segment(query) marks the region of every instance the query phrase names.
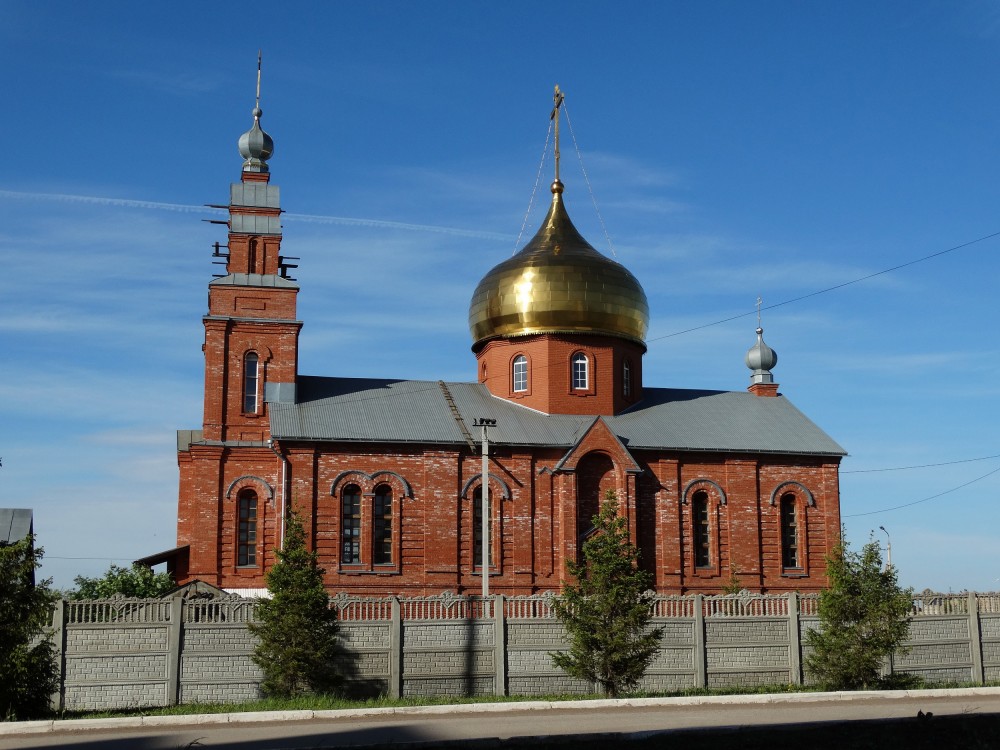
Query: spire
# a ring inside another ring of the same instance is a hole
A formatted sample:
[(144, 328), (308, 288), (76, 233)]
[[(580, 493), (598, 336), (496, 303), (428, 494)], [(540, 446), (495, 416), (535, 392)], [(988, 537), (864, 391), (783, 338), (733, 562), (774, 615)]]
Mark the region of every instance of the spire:
[(763, 341), (763, 329), (760, 322), (760, 312), (762, 301), (758, 296), (757, 301), (757, 310), (758, 324), (756, 329), (757, 341), (748, 351), (745, 358), (746, 365), (752, 372), (749, 390), (757, 396), (776, 396), (778, 385), (774, 381), (771, 369), (775, 367), (778, 361), (777, 353)]
[(255, 106), (252, 113), (254, 120), (252, 127), (239, 138), (238, 145), (240, 153), (244, 158), (243, 172), (267, 173), (269, 171), (266, 162), (272, 156), (274, 147), (272, 138), (260, 128), (260, 120), (262, 113), (260, 106), (260, 88), (262, 55), (259, 50), (258, 57), (258, 62), (256, 96)]

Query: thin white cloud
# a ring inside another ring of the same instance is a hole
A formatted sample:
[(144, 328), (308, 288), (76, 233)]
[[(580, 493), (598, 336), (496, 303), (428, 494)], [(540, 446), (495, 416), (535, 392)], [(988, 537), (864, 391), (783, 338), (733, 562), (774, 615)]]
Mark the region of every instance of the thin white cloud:
[(186, 72), (174, 70), (164, 71), (145, 70), (130, 68), (127, 69), (104, 70), (103, 73), (109, 77), (138, 84), (142, 86), (172, 94), (191, 95), (197, 95), (209, 93), (221, 89), (224, 80), (219, 76), (206, 75), (204, 71), (195, 71)]

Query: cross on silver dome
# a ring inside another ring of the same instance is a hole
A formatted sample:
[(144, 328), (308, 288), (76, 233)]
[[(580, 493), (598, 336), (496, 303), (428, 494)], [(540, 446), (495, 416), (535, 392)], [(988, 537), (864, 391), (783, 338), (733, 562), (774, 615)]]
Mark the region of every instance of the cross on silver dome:
[(763, 329), (760, 323), (760, 312), (762, 301), (758, 296), (757, 301), (757, 309), (758, 325), (756, 329), (757, 341), (748, 351), (745, 358), (746, 366), (752, 371), (751, 378), (751, 384), (766, 383), (774, 383), (773, 375), (770, 371), (775, 367), (778, 361), (778, 354), (763, 341)]
[(260, 88), (262, 55), (259, 50), (257, 77), (256, 100), (253, 112), (254, 121), (250, 130), (240, 136), (238, 143), (239, 151), (244, 158), (243, 171), (265, 173), (269, 171), (266, 162), (273, 155), (274, 146), (272, 138), (260, 128), (260, 120), (262, 113), (260, 106)]

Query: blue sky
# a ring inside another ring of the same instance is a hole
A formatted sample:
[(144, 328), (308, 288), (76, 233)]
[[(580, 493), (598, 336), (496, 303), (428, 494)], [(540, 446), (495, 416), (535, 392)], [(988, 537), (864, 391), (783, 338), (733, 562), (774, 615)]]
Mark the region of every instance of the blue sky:
[[(940, 2), (358, 3), (68, 3), (0, 2), (0, 59), (5, 78), (0, 169), (0, 457), (0, 506), (30, 507), (56, 586), (174, 545), (176, 504), (175, 429), (200, 427), (203, 378), (201, 348), (212, 242), (226, 240), (205, 203), (224, 203), (241, 167), (235, 141), (251, 124), (258, 47), (263, 49), (262, 123), (276, 142), (271, 179), (283, 189), (285, 252), (299, 257), (302, 374), (472, 380), (475, 373), (466, 321), (468, 300), (480, 276), (512, 252), (532, 195), (556, 82), (564, 89), (572, 129), (617, 258), (637, 275), (649, 295), (652, 319), (644, 378), (648, 385), (736, 390), (749, 384), (743, 356), (754, 340), (754, 301), (777, 305), (1000, 232), (1000, 6), (984, 0)], [(998, 236), (874, 278), (762, 312), (766, 340), (781, 356), (775, 374), (783, 393), (849, 451), (842, 474), (842, 513), (855, 546), (885, 525), (903, 583), (922, 590), (1000, 589), (1000, 356), (997, 345)], [(562, 148), (567, 206), (579, 229), (603, 252), (610, 253), (567, 127)], [(524, 241), (542, 220), (552, 159), (547, 160)], [(745, 312), (736, 320), (674, 335)]]

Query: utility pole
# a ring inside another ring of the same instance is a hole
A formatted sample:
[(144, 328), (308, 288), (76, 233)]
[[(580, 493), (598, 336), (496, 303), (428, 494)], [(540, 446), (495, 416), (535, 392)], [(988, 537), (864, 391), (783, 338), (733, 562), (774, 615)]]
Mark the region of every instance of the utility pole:
[(886, 534), (887, 538), (887, 557), (886, 570), (892, 567), (891, 554), (891, 540), (889, 534), (883, 526), (879, 526), (880, 530)]
[(481, 496), (481, 556), (482, 596), (484, 603), (489, 595), (489, 567), (490, 539), (489, 530), (490, 526), (489, 501), (489, 446), (487, 428), (496, 426), (496, 420), (481, 418), (474, 421), (474, 425), (482, 428), (482, 439)]

